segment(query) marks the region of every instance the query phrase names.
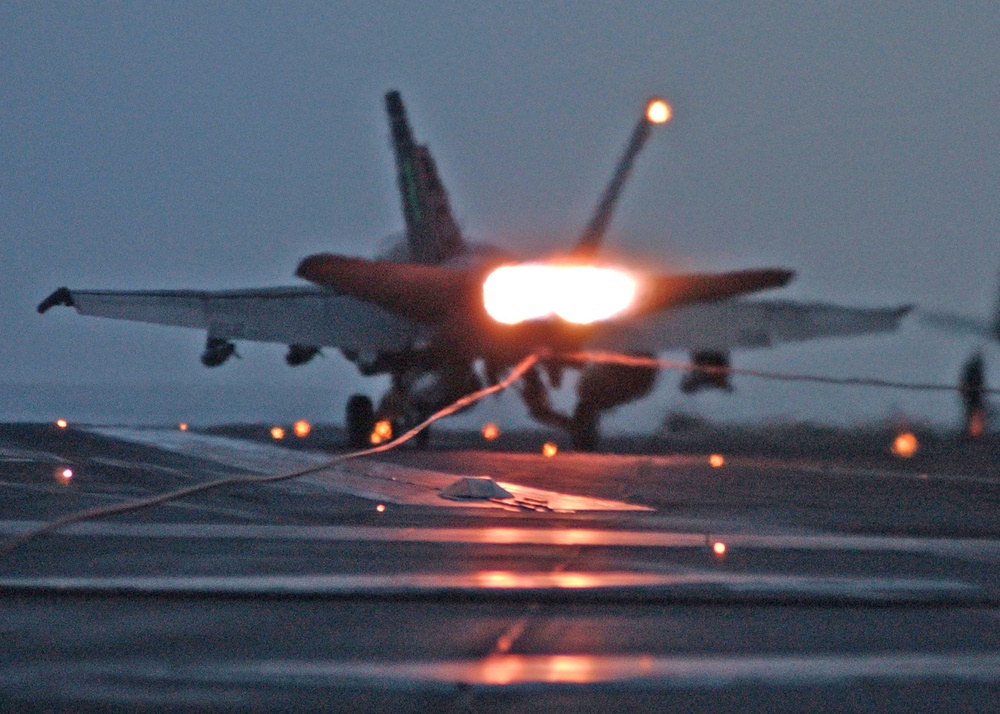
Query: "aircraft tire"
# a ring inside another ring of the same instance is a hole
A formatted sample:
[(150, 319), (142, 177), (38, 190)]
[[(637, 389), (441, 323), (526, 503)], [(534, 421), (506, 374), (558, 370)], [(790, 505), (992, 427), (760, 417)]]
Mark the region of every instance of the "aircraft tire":
[(597, 450), (599, 438), (599, 411), (583, 404), (577, 404), (569, 430), (574, 450), (581, 452), (592, 452)]
[(414, 446), (418, 449), (424, 450), (428, 447), (430, 434), (430, 427), (427, 427), (417, 434), (414, 438)]
[(352, 448), (364, 448), (369, 446), (369, 438), (374, 427), (375, 421), (374, 407), (371, 398), (365, 395), (354, 394), (347, 400), (345, 421), (348, 434), (348, 445)]

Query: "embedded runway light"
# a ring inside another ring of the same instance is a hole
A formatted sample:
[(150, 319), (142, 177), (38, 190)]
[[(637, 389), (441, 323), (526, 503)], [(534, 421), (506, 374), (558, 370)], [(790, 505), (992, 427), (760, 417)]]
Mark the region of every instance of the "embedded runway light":
[(986, 422), (984, 410), (981, 408), (975, 408), (970, 414), (967, 427), (966, 436), (973, 439), (981, 437), (985, 431), (985, 426)]
[(308, 421), (300, 420), (294, 423), (293, 430), (296, 436), (300, 438), (304, 438), (310, 434), (311, 430), (311, 426)]
[(280, 440), (284, 439), (285, 435), (285, 431), (281, 426), (276, 426), (270, 429), (270, 433), (271, 437), (275, 440)]
[(188, 431), (189, 430), (189, 426), (187, 423), (181, 422), (178, 426), (179, 431), (184, 432)]
[(649, 122), (656, 124), (661, 124), (669, 121), (672, 116), (671, 106), (661, 99), (654, 99), (647, 104), (646, 116)]
[(376, 507), (376, 511), (380, 513), (381, 513), (385, 512), (386, 508), (386, 506), (385, 505), (380, 503)]
[(525, 264), (502, 266), (490, 273), (483, 285), (484, 304), (489, 316), (503, 324), (514, 324), (555, 315), (570, 323), (586, 324), (609, 319), (628, 309), (634, 302), (638, 289), (637, 279), (623, 270), (580, 265), (558, 265)]
[(900, 434), (896, 437), (892, 445), (891, 450), (893, 454), (901, 458), (910, 458), (914, 456), (918, 450), (919, 444), (917, 437), (911, 432), (907, 431)]
[(481, 432), (484, 439), (488, 441), (496, 440), (500, 434), (499, 428), (494, 423), (486, 423), (483, 427)]
[(558, 449), (557, 445), (551, 442), (546, 442), (542, 448), (542, 453), (544, 457), (550, 458), (554, 457), (558, 453)]
[(720, 468), (725, 465), (725, 458), (720, 454), (713, 454), (709, 456), (709, 464), (714, 468)]
[(68, 427), (68, 422), (64, 419), (58, 419), (56, 422), (56, 426), (59, 428), (64, 429)]
[(713, 552), (716, 556), (721, 557), (725, 555), (727, 550), (726, 544), (720, 541), (713, 542), (712, 548)]
[(393, 430), (391, 421), (383, 419), (378, 421), (374, 426), (373, 430), (369, 438), (370, 443), (374, 445), (378, 445), (393, 438)]
[(74, 471), (70, 468), (64, 468), (56, 470), (56, 480), (63, 485), (67, 485), (71, 483), (74, 476)]

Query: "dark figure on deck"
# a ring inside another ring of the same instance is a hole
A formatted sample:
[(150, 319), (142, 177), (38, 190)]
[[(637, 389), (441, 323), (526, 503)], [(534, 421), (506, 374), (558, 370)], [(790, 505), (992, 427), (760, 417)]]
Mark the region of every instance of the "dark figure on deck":
[(964, 438), (971, 439), (980, 437), (985, 432), (985, 411), (983, 397), (985, 378), (984, 367), (982, 355), (977, 353), (970, 358), (963, 367), (960, 385), (960, 392), (965, 409)]

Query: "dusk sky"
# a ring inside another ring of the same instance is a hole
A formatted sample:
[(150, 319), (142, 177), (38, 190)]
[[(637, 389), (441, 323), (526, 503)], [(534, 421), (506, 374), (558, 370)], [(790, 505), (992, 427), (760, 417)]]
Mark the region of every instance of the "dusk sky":
[[(1, 419), (61, 417), (113, 422), (306, 418), (340, 423), (347, 395), (360, 389), (377, 397), (386, 383), (362, 378), (334, 351), (297, 370), (285, 366), (283, 345), (239, 344), (241, 358), (212, 371), (199, 364), (203, 332), (81, 317), (63, 308), (39, 317), (34, 307), (54, 289), (231, 288), (297, 284), (292, 272), (300, 258), (320, 250), (372, 257), (402, 225), (382, 101), (387, 89), (400, 89), (418, 138), (430, 145), (466, 236), (538, 256), (570, 245), (585, 224), (646, 99), (656, 93), (671, 101), (675, 120), (655, 132), (624, 195), (609, 235), (608, 255), (665, 270), (714, 271), (775, 265), (796, 269), (796, 281), (771, 296), (861, 306), (915, 305), (987, 318), (996, 302), (1000, 249), (1000, 6), (993, 2), (613, 3), (604, 8), (574, 3), (216, 3), (4, 3), (0, 8), (0, 240), (5, 271), (0, 290)], [(838, 422), (901, 417), (947, 424), (958, 419), (957, 396), (768, 383), (736, 377), (736, 393), (685, 397), (676, 391), (677, 375), (662, 374), (656, 394), (615, 414), (612, 429), (643, 428), (671, 410), (736, 419), (802, 418)], [(952, 383), (979, 341), (930, 330), (910, 317), (898, 334), (733, 353), (734, 367)], [(508, 396), (479, 412), (516, 421), (524, 411)], [(1000, 348), (983, 345), (991, 385), (996, 387)]]

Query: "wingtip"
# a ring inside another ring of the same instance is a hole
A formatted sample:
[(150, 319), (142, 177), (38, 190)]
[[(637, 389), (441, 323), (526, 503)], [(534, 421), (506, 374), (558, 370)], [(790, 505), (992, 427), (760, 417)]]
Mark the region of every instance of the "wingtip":
[(776, 269), (774, 270), (776, 286), (782, 287), (787, 285), (796, 277), (796, 271), (789, 269)]
[(336, 274), (338, 269), (350, 260), (340, 256), (324, 253), (309, 256), (301, 260), (295, 272), (295, 276), (320, 285), (328, 285), (332, 275)]
[(60, 306), (75, 307), (71, 292), (68, 287), (60, 287), (51, 294), (37, 306), (37, 310), (39, 314), (43, 314), (53, 307)]

